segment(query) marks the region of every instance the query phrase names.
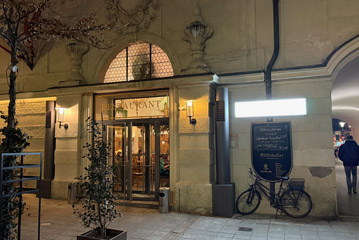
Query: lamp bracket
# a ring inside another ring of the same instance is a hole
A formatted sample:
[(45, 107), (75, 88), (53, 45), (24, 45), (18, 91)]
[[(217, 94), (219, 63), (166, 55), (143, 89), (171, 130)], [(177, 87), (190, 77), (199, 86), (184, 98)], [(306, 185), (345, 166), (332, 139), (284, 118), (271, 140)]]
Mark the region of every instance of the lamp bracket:
[(197, 122), (197, 120), (196, 119), (191, 117), (190, 115), (189, 118), (190, 124), (196, 124)]
[(67, 130), (68, 128), (68, 124), (62, 124), (62, 122), (59, 122), (59, 128), (63, 127), (62, 126)]

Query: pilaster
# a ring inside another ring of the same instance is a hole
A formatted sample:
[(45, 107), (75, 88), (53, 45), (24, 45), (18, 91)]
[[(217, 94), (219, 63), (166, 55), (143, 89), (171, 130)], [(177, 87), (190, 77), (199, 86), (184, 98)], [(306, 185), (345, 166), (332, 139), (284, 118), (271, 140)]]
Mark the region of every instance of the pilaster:
[(55, 165), (55, 173), (54, 180), (52, 184), (52, 197), (58, 199), (67, 199), (67, 183), (74, 181), (80, 175), (81, 157), (81, 148), (80, 144), (81, 136), (81, 129), (83, 128), (83, 124), (81, 120), (81, 102), (82, 98), (81, 95), (68, 95), (66, 96), (61, 96), (57, 98), (56, 107), (64, 108), (64, 120), (63, 124), (68, 124), (68, 128), (60, 127), (59, 122), (56, 122), (55, 130), (56, 146), (54, 161)]
[[(179, 107), (178, 124), (178, 157), (176, 163), (176, 168), (177, 179), (175, 191), (175, 209), (184, 212), (193, 212), (201, 214), (212, 214), (212, 190), (214, 161), (213, 152), (213, 136), (211, 103), (211, 87), (207, 84), (202, 85), (182, 86), (178, 87), (178, 103)], [(185, 106), (188, 100), (193, 100), (194, 114), (193, 118), (197, 120), (197, 124), (191, 124), (186, 114)]]

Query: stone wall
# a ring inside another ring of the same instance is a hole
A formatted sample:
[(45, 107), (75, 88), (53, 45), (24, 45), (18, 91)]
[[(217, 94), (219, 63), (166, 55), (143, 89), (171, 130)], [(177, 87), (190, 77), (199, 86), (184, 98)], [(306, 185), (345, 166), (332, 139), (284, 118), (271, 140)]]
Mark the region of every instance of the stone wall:
[[(45, 131), (46, 109), (46, 99), (29, 99), (25, 100), (18, 100), (16, 106), (16, 118), (19, 122), (17, 126), (19, 128), (30, 137), (29, 141), (30, 145), (25, 149), (25, 152), (40, 152), (44, 153), (45, 139)], [(23, 159), (25, 164), (39, 164), (39, 157), (31, 156), (27, 156)], [(23, 174), (30, 176), (39, 176), (39, 168), (34, 168), (32, 169), (25, 169)], [(0, 101), (0, 111), (4, 112), (7, 116), (8, 101)], [(29, 181), (24, 183), (23, 187), (36, 188), (36, 181)], [(0, 127), (4, 127), (5, 123), (1, 121)]]
[[(219, 74), (234, 72), (240, 72), (255, 71), (264, 69), (272, 56), (273, 46), (272, 2), (261, 0), (200, 0), (198, 3), (204, 23), (213, 28), (214, 34), (206, 43), (204, 59), (214, 73)], [(280, 51), (278, 60), (274, 68), (285, 68), (309, 66), (322, 64), (332, 51), (346, 41), (356, 36), (359, 31), (359, 24), (353, 24), (359, 21), (359, 15), (354, 9), (359, 9), (359, 2), (343, 0), (298, 1), (282, 0), (280, 4)], [(196, 1), (170, 0), (163, 0), (157, 9), (152, 9), (153, 18), (145, 29), (142, 22), (137, 28), (126, 28), (106, 32), (105, 37), (114, 47), (105, 50), (92, 48), (83, 58), (82, 68), (86, 83), (94, 83), (103, 82), (104, 73), (114, 57), (130, 43), (137, 41), (147, 41), (160, 46), (169, 56), (175, 71), (175, 75), (181, 74), (181, 70), (185, 69), (190, 61), (191, 53), (189, 44), (182, 39), (184, 30), (193, 20)], [(21, 60), (19, 64), (18, 90), (23, 92), (43, 90), (57, 85), (70, 77), (71, 67), (71, 57), (65, 52), (68, 42), (62, 41), (54, 43), (43, 49), (33, 71), (29, 70)], [(84, 8), (73, 6), (73, 11), (77, 14), (82, 8), (89, 12), (98, 12), (100, 21), (105, 19), (106, 7), (103, 1), (95, 1), (87, 4)], [(5, 70), (0, 75), (0, 92), (6, 93), (7, 87), (5, 76)], [(129, 11), (140, 1), (120, 1), (124, 8)], [(1, 59), (0, 64), (6, 67), (9, 63), (7, 52), (0, 52)], [(71, 9), (71, 5), (66, 5), (66, 9)]]
[(54, 160), (55, 166), (55, 173), (54, 180), (52, 183), (52, 197), (56, 199), (67, 199), (67, 183), (76, 181), (75, 178), (79, 176), (81, 171), (82, 155), (82, 146), (80, 146), (81, 140), (80, 138), (84, 124), (81, 113), (81, 105), (82, 99), (81, 95), (68, 95), (66, 96), (57, 98), (56, 107), (60, 107), (65, 108), (64, 120), (63, 124), (68, 124), (68, 130), (64, 127), (59, 128), (59, 123), (56, 123), (55, 129), (56, 147)]
[[(275, 117), (273, 122), (287, 121), (291, 122), (292, 134), (292, 146), (293, 166), (290, 178), (305, 178), (305, 190), (312, 196), (313, 206), (312, 215), (319, 216), (336, 216), (336, 182), (332, 138), (331, 98), (330, 99), (331, 83), (330, 79), (313, 79), (308, 80), (284, 81), (274, 81), (273, 86), (273, 98), (282, 99), (299, 97), (307, 99), (307, 115), (303, 116), (281, 117)], [(234, 103), (240, 101), (246, 101), (261, 100), (265, 99), (265, 88), (263, 83), (253, 85), (245, 84), (229, 86), (230, 108), (230, 132), (236, 143), (232, 144), (231, 155), (232, 180), (236, 185), (236, 197), (249, 186), (247, 180), (249, 175), (248, 171), (251, 166), (251, 142), (250, 129), (251, 123), (260, 122), (266, 122), (266, 118), (235, 118)], [(259, 212), (268, 213), (274, 213), (274, 209), (269, 207), (269, 201), (264, 201), (261, 205)]]
[[(178, 148), (178, 157), (175, 161), (176, 165), (171, 171), (177, 169), (178, 174), (177, 181), (175, 185), (175, 208), (180, 211), (187, 212), (194, 212), (202, 214), (212, 214), (212, 184), (214, 180), (213, 170), (214, 166), (214, 158), (212, 153), (213, 149), (213, 134), (214, 130), (211, 126), (212, 120), (209, 109), (211, 98), (211, 89), (209, 85), (191, 85), (189, 86), (180, 86), (178, 103), (180, 109), (178, 123), (178, 132), (179, 142), (178, 146), (172, 146)], [(187, 100), (193, 100), (194, 112), (194, 117), (197, 121), (196, 124), (190, 124), (189, 117), (187, 117), (185, 108)]]

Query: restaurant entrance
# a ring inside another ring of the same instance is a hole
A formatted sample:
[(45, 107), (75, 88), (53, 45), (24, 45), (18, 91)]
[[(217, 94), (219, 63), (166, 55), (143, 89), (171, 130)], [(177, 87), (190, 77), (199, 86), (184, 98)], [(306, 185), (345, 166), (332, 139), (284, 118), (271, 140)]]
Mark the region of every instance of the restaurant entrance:
[(127, 120), (112, 120), (104, 121), (106, 136), (107, 140), (112, 143), (111, 161), (115, 169), (114, 184), (115, 182), (114, 192), (118, 193), (121, 199), (134, 200), (158, 200), (159, 192), (159, 187), (165, 186), (169, 186), (169, 169), (170, 165), (169, 156), (169, 132), (168, 117), (161, 119), (149, 119)]

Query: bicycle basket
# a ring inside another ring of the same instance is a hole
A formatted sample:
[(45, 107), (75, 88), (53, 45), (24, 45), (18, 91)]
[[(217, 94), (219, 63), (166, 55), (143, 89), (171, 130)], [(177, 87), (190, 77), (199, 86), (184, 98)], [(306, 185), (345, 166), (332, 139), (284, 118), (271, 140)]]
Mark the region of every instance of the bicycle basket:
[(294, 190), (303, 190), (304, 188), (305, 179), (303, 178), (291, 178), (288, 183), (288, 185), (289, 189)]

